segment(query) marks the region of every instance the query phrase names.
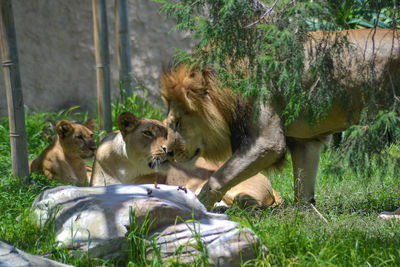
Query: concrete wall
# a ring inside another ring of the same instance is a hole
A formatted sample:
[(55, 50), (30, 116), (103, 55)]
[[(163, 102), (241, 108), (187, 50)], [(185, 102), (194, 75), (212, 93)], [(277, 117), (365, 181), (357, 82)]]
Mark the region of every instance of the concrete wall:
[[(80, 105), (83, 111), (88, 110), (93, 115), (96, 108), (96, 80), (91, 0), (14, 0), (13, 5), (19, 54), (20, 69), (24, 99), (25, 104), (32, 110), (39, 111), (56, 111), (76, 105)], [(169, 63), (174, 52), (174, 47), (190, 50), (191, 39), (188, 34), (180, 33), (168, 33), (174, 24), (172, 20), (165, 20), (164, 14), (160, 14), (158, 10), (160, 5), (149, 0), (129, 0), (129, 19), (131, 46), (131, 60), (134, 77), (145, 87), (149, 88), (149, 100), (155, 104), (161, 103), (158, 93), (158, 85), (162, 66)], [(118, 68), (115, 32), (114, 7), (114, 0), (107, 0), (108, 25), (110, 48), (110, 67), (112, 79), (112, 95), (116, 96), (118, 92)], [(7, 106), (5, 94), (4, 75), (0, 74), (0, 116), (7, 116)]]

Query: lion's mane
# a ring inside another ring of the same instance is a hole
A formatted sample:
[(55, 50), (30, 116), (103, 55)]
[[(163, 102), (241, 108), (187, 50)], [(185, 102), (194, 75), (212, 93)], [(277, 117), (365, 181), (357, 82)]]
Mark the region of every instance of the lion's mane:
[(246, 133), (240, 131), (245, 131), (243, 116), (249, 116), (244, 114), (249, 114), (249, 108), (238, 94), (219, 86), (215, 72), (211, 68), (206, 67), (201, 70), (194, 67), (189, 67), (186, 63), (182, 63), (166, 72), (162, 74), (161, 81), (160, 92), (164, 101), (168, 105), (172, 99), (184, 107), (187, 111), (195, 113), (203, 120), (209, 129), (202, 129), (201, 134), (205, 143), (205, 148), (203, 156), (209, 160), (224, 160), (229, 157), (238, 145), (235, 140), (232, 140), (232, 133), (241, 134), (244, 138)]

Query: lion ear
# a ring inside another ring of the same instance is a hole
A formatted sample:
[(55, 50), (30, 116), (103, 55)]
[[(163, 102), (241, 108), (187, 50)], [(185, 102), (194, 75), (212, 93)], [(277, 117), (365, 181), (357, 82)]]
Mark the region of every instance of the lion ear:
[(136, 116), (129, 112), (123, 112), (125, 113), (121, 113), (117, 119), (117, 123), (118, 127), (122, 134), (122, 135), (126, 135), (129, 132), (134, 130), (137, 126), (139, 122), (139, 120)]
[(203, 80), (205, 81), (206, 85), (209, 85), (214, 80), (216, 75), (216, 71), (210, 67), (204, 67), (202, 71)]
[(96, 127), (96, 122), (94, 118), (90, 118), (84, 123), (84, 127), (85, 126), (92, 131), (94, 131)]
[(74, 131), (72, 124), (72, 123), (66, 120), (61, 120), (63, 121), (59, 121), (56, 125), (56, 130), (58, 135), (62, 138), (64, 138), (72, 134)]
[(185, 94), (186, 100), (189, 104), (190, 107), (192, 107), (192, 100), (198, 98), (198, 97), (202, 98), (206, 96), (208, 93), (208, 88), (211, 83), (212, 85), (213, 79), (214, 79), (216, 74), (214, 70), (213, 69), (209, 67), (205, 67), (200, 71), (197, 70), (199, 69), (194, 69), (190, 70), (189, 76), (192, 78), (195, 77), (196, 73), (200, 73), (200, 74), (202, 78), (202, 86), (203, 87), (194, 89), (190, 88), (186, 88)]

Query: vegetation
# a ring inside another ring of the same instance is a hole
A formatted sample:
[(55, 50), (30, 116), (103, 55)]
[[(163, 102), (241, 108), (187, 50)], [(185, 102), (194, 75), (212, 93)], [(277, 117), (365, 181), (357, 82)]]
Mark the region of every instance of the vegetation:
[[(394, 104), (391, 107), (376, 114), (372, 114), (368, 112), (368, 108), (363, 112), (359, 125), (354, 125), (343, 134), (343, 139), (338, 148), (340, 152), (332, 159), (331, 168), (336, 168), (337, 172), (342, 166), (343, 162), (348, 162), (347, 166), (368, 179), (373, 171), (372, 165), (372, 161), (376, 161), (381, 165), (384, 170), (389, 161), (396, 166), (400, 166), (398, 155), (388, 153), (391, 149), (392, 145), (400, 142), (400, 111), (398, 99), (395, 98), (389, 101)], [(366, 28), (400, 28), (400, 20), (398, 3), (394, 1), (342, 0), (329, 1), (328, 9), (339, 28), (343, 29)], [(400, 168), (394, 167), (395, 175), (400, 171)]]
[[(309, 81), (319, 81), (313, 86), (304, 87), (303, 43), (309, 31), (322, 30), (327, 31), (358, 28), (400, 28), (400, 12), (398, 1), (388, 0), (332, 0), (312, 1), (238, 0), (234, 1), (214, 0), (156, 0), (164, 5), (160, 8), (169, 17), (174, 17), (178, 23), (173, 30), (190, 31), (193, 35), (196, 45), (192, 52), (178, 51), (177, 61), (188, 61), (194, 64), (213, 66), (218, 72), (219, 77), (227, 87), (240, 92), (246, 97), (255, 97), (263, 101), (275, 100), (283, 106), (282, 116), (288, 125), (301, 114), (305, 115), (311, 124), (325, 116), (334, 99), (346, 96), (340, 84), (335, 82), (333, 69), (331, 65), (335, 57), (339, 58), (343, 50), (347, 45), (343, 38), (339, 38), (334, 45), (328, 47), (322, 46), (314, 55), (315, 64), (309, 68)], [(372, 170), (370, 159), (381, 155), (393, 143), (400, 142), (400, 124), (398, 119), (400, 111), (399, 91), (384, 95), (378, 96), (377, 84), (373, 70), (365, 78), (362, 90), (366, 106), (362, 113), (359, 126), (352, 127), (345, 135), (344, 146), (340, 147), (341, 154), (352, 162), (349, 166), (358, 172), (363, 172), (367, 178)], [(375, 108), (378, 103), (385, 103), (388, 109), (376, 115)], [(335, 166), (340, 166), (344, 158), (338, 157), (332, 161)], [(368, 128), (368, 137), (363, 135)]]
[(400, 26), (399, 22), (398, 5), (397, 1), (378, 0), (380, 1), (360, 0), (333, 0), (328, 3), (328, 11), (334, 19), (335, 23), (340, 27), (344, 29), (365, 28), (372, 28), (376, 27), (381, 28), (399, 28)]
[[(320, 49), (313, 55), (316, 63), (309, 72), (311, 76), (320, 78), (318, 85), (314, 88), (312, 94), (308, 93), (309, 88), (304, 88), (303, 44), (308, 32), (318, 30), (335, 30), (353, 28), (364, 26), (395, 27), (399, 25), (399, 13), (396, 1), (343, 0), (327, 1), (259, 1), (239, 0), (235, 1), (213, 0), (156, 0), (163, 4), (161, 10), (178, 20), (174, 30), (190, 31), (197, 43), (192, 52), (182, 51), (177, 55), (178, 61), (189, 61), (194, 64), (210, 65), (218, 70), (219, 78), (234, 90), (242, 92), (244, 96), (257, 97), (262, 100), (277, 100), (283, 104), (283, 114), (288, 124), (295, 119), (306, 109), (311, 118), (321, 118), (341, 90), (331, 82), (333, 73), (330, 65), (332, 61), (332, 53), (339, 57), (346, 42), (340, 39), (335, 45)], [(366, 89), (365, 95), (373, 91), (371, 87)], [(394, 99), (387, 99), (392, 103)]]
[[(257, 255), (255, 261), (242, 266), (287, 265), (369, 265), (392, 266), (400, 264), (399, 250), (400, 242), (400, 223), (378, 219), (377, 214), (384, 210), (394, 210), (399, 205), (398, 198), (400, 191), (399, 175), (393, 172), (394, 162), (390, 161), (384, 167), (378, 160), (373, 162), (373, 171), (369, 180), (352, 172), (344, 162), (341, 171), (333, 170), (329, 164), (336, 151), (325, 151), (323, 155), (317, 186), (317, 208), (329, 223), (324, 222), (313, 209), (293, 206), (293, 185), (290, 160), (282, 173), (269, 175), (273, 186), (282, 195), (284, 202), (282, 206), (275, 208), (244, 210), (237, 207), (225, 211), (232, 219), (255, 231), (270, 251), (270, 255)], [(146, 236), (146, 228), (138, 227), (133, 219), (130, 227), (132, 231), (127, 241), (132, 248), (129, 258), (106, 261), (85, 257), (77, 259), (71, 257), (68, 250), (58, 247), (54, 239), (54, 232), (51, 224), (39, 230), (31, 217), (30, 207), (36, 196), (46, 189), (58, 185), (57, 181), (49, 181), (45, 176), (37, 174), (31, 176), (32, 182), (28, 185), (12, 178), (7, 119), (3, 117), (0, 121), (0, 213), (0, 239), (30, 253), (46, 256), (59, 261), (79, 266), (142, 266), (146, 265), (161, 266), (168, 264), (175, 266), (188, 266), (180, 263), (162, 262), (156, 250), (151, 259), (147, 259), (143, 240)], [(52, 122), (61, 119), (83, 121), (87, 120), (87, 114), (77, 112), (73, 109), (58, 113), (35, 113), (28, 111), (26, 116), (30, 159), (34, 158), (46, 147), (54, 133)], [(139, 105), (143, 108), (150, 104), (136, 96), (136, 101), (130, 99), (123, 108), (135, 112)], [(400, 146), (394, 144), (385, 152), (398, 158), (400, 154)], [(150, 108), (151, 112), (140, 115), (160, 119), (162, 112), (155, 114), (154, 109)], [(207, 260), (207, 252), (202, 250), (198, 263)], [(122, 110), (120, 105), (114, 104), (114, 113), (118, 109)], [(150, 238), (150, 246), (157, 247)]]

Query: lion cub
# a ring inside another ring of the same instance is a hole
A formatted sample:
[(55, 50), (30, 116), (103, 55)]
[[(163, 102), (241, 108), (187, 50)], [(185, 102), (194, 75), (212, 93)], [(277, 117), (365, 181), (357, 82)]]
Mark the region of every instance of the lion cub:
[(110, 134), (103, 139), (100, 143), (96, 153), (90, 185), (94, 186), (98, 186), (114, 184), (130, 184), (151, 183), (156, 182), (161, 183), (165, 183), (165, 176), (159, 173), (165, 171), (167, 160), (166, 148), (167, 146), (167, 129), (160, 121), (144, 118), (138, 118), (129, 112), (123, 112), (117, 119), (117, 123), (119, 130)]
[(82, 124), (73, 123), (67, 120), (59, 121), (56, 125), (56, 129), (57, 135), (54, 141), (36, 158), (28, 163), (30, 172), (40, 172), (45, 174), (48, 178), (57, 180), (64, 183), (72, 183), (76, 185), (87, 185), (90, 174), (90, 170), (89, 172), (83, 159), (93, 157), (96, 146), (94, 139), (95, 120), (92, 118)]

